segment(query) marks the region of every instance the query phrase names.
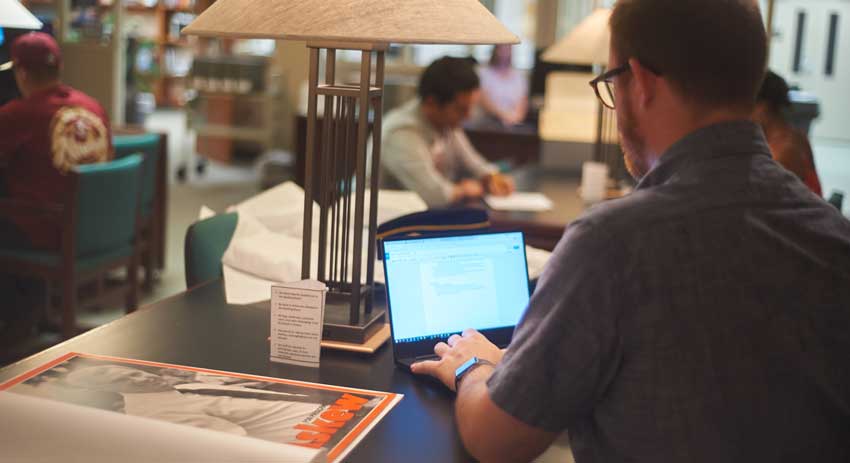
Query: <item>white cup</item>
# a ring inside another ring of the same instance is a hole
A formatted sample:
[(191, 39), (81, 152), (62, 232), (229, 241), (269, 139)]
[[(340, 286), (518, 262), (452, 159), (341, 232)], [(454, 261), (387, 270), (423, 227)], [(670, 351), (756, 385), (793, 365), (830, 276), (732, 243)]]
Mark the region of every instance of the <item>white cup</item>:
[(581, 197), (584, 202), (589, 203), (595, 203), (605, 199), (609, 169), (606, 164), (595, 162), (584, 162), (582, 168)]

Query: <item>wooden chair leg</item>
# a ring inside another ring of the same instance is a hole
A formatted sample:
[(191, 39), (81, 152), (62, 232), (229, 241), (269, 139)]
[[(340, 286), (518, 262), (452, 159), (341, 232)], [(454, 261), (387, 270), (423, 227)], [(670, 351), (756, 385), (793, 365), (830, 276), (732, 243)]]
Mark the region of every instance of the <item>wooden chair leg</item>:
[(76, 282), (72, 279), (66, 279), (62, 283), (62, 334), (65, 339), (69, 339), (76, 335), (77, 330), (75, 314), (76, 296)]
[(126, 313), (134, 312), (138, 306), (138, 294), (139, 284), (137, 272), (138, 266), (138, 254), (132, 258), (130, 263), (127, 268), (127, 278), (128, 290), (127, 288), (125, 307)]
[(144, 277), (144, 290), (148, 291), (152, 290), (155, 265), (155, 249), (151, 240), (148, 245), (143, 254), (145, 276)]

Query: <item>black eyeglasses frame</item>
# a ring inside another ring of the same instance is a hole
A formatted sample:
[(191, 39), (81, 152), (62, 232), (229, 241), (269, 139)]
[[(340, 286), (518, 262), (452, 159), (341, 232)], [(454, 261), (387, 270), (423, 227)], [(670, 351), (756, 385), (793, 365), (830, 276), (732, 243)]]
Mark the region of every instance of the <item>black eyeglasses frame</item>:
[[(610, 86), (613, 82), (613, 78), (632, 70), (628, 62), (627, 62), (621, 66), (615, 68), (601, 74), (589, 82), (600, 102), (606, 107), (610, 109), (615, 109), (614, 103), (614, 94)], [(611, 98), (611, 104), (606, 103), (601, 94), (599, 87), (604, 83), (605, 85), (605, 92), (606, 90)]]

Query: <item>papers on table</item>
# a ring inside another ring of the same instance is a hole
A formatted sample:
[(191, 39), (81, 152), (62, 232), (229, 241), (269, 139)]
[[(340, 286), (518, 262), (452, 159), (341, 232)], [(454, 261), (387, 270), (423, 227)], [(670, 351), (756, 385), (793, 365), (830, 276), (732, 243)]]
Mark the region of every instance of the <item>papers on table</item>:
[[(270, 300), (271, 286), (276, 283), (296, 281), (301, 279), (301, 258), (303, 227), (304, 191), (292, 182), (287, 182), (247, 200), (229, 209), (239, 213), (237, 227), (222, 260), (227, 302), (233, 304), (250, 304)], [(388, 221), (403, 215), (428, 209), (426, 205), (417, 194), (405, 191), (380, 190), (379, 195), (378, 223)], [(316, 278), (318, 255), (317, 251), (319, 208), (314, 202), (312, 235), (311, 278)], [(375, 281), (383, 281), (383, 268), (376, 264)], [(363, 267), (365, 271), (367, 239), (363, 239)], [(367, 272), (363, 271), (361, 280), (365, 282)], [(370, 206), (366, 201), (366, 217)], [(368, 232), (364, 226), (364, 237)]]
[(490, 208), (499, 211), (523, 211), (534, 212), (551, 210), (553, 205), (550, 199), (541, 193), (525, 192), (516, 192), (508, 196), (502, 197), (489, 195), (485, 197), (485, 201)]
[[(301, 279), (302, 226), (304, 197), (302, 189), (290, 181), (247, 200), (231, 209), (239, 212), (238, 223), (231, 242), (222, 259), (227, 303), (245, 305), (268, 301), (271, 296), (271, 287), (277, 283), (297, 281)], [(381, 190), (379, 196), (378, 222), (382, 223), (400, 216), (427, 209), (426, 205), (414, 192)], [(530, 277), (535, 278), (539, 276), (550, 253), (527, 247)], [(315, 279), (318, 259), (318, 207), (314, 205), (312, 235), (311, 278)], [(551, 206), (545, 196), (537, 194), (517, 193), (509, 198), (496, 198), (496, 202), (516, 197), (526, 204), (531, 202), (540, 206), (541, 198)], [(366, 281), (366, 247), (368, 230), (364, 227), (361, 282)], [(383, 283), (384, 278), (382, 261), (375, 261), (374, 279), (376, 283)], [(540, 197), (532, 200), (522, 199), (528, 195)]]

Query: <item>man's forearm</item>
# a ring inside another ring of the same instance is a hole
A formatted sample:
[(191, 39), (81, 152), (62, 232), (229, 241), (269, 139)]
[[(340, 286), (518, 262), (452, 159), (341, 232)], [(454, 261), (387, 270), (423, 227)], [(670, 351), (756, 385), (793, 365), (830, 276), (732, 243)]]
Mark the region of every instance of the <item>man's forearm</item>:
[(445, 341), (437, 343), (433, 350), (440, 360), (427, 360), (415, 363), (410, 367), (414, 373), (430, 375), (438, 379), (451, 390), (457, 389), (456, 418), (461, 437), (468, 451), (480, 461), (506, 461), (510, 462), (529, 461), (544, 451), (553, 441), (555, 434), (526, 424), (505, 411), (493, 402), (490, 396), (488, 382), (497, 367), (482, 362), (467, 370), (458, 382), (456, 378), (457, 369), (474, 356), (499, 366), (505, 353), (474, 329), (467, 329), (460, 335), (454, 334)]
[(515, 462), (530, 461), (544, 451), (551, 443), (554, 435), (536, 430), (520, 422), (502, 410), (490, 399), (487, 383), (495, 368), (488, 365), (481, 365), (466, 375), (460, 385), (456, 401), (456, 418), (461, 438), (468, 452), (480, 462)]
[(479, 425), (484, 400), (489, 400), (486, 382), (493, 373), (494, 368), (488, 365), (480, 365), (466, 375), (461, 383), (457, 392), (456, 405), (456, 418), (461, 438), (467, 450), (477, 459), (481, 461), (493, 461), (488, 458), (490, 451), (488, 443), (493, 440), (487, 437), (487, 429)]

